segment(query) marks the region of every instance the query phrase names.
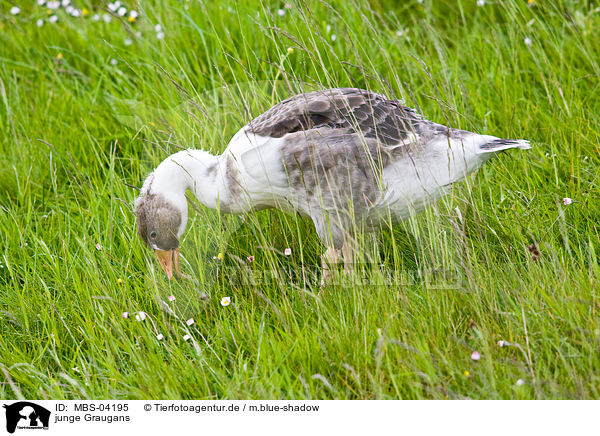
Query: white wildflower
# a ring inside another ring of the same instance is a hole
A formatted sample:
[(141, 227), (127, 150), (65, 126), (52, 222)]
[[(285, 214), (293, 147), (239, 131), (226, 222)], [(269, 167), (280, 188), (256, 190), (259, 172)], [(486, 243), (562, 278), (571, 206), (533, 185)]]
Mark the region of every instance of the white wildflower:
[(532, 42), (531, 38), (527, 37), (523, 39), (525, 40), (524, 41), (525, 45), (530, 46), (528, 47), (532, 46)]
[(165, 35), (164, 32), (159, 32), (156, 34), (156, 38), (160, 40), (162, 40), (163, 39)]
[(221, 305), (225, 307), (230, 305), (231, 301), (231, 298), (229, 297), (223, 297), (221, 300)]
[(19, 7), (15, 6), (13, 6), (10, 10), (10, 14), (14, 15), (18, 15), (21, 11)]
[(277, 14), (281, 17), (282, 17), (286, 15), (286, 11), (283, 9), (278, 9)]

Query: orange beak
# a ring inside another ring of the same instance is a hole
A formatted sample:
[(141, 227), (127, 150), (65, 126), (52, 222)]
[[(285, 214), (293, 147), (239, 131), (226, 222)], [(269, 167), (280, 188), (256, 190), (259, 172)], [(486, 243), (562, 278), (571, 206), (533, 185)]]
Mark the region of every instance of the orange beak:
[(181, 274), (180, 272), (179, 253), (179, 248), (165, 251), (157, 249), (156, 248), (155, 252), (158, 258), (160, 264), (170, 281), (173, 276), (173, 269), (175, 270), (175, 274), (178, 278)]

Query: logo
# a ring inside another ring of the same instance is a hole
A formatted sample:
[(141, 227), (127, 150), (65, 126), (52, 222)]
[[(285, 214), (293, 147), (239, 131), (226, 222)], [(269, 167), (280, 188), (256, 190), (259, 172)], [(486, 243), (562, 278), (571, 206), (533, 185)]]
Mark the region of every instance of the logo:
[(42, 429), (47, 430), (49, 425), (50, 416), (51, 412), (43, 407), (31, 402), (21, 401), (23, 402), (17, 402), (10, 405), (2, 405), (6, 410), (6, 428), (9, 433), (14, 433), (16, 429)]

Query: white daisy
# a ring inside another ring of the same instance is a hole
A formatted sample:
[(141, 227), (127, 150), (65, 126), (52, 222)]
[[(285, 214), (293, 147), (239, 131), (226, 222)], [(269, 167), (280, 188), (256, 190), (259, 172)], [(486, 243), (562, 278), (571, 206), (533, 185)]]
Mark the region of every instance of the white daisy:
[(165, 36), (164, 32), (158, 32), (156, 35), (157, 39), (162, 40), (164, 37)]
[(98, 14), (94, 14), (92, 17), (92, 21), (96, 22), (100, 20), (100, 16)]
[(13, 6), (10, 10), (10, 14), (14, 15), (18, 15), (20, 12), (21, 11), (19, 7), (15, 6)]
[(532, 42), (531, 38), (527, 37), (523, 39), (525, 40), (524, 41), (525, 45), (530, 46), (528, 47), (532, 46)]
[(286, 15), (286, 11), (283, 9), (278, 9), (277, 14), (281, 17), (282, 17)]
[(102, 19), (103, 17), (104, 22), (109, 23), (112, 19), (113, 18), (109, 15), (111, 14), (104, 13)]
[(47, 8), (53, 10), (55, 10), (59, 8), (60, 6), (60, 2), (58, 1), (49, 1), (47, 4)]
[(229, 297), (223, 297), (221, 301), (221, 305), (225, 307), (230, 305), (231, 302), (231, 298)]
[(123, 16), (127, 13), (127, 9), (124, 7), (120, 7), (117, 12), (118, 15), (122, 17)]
[(164, 338), (163, 334), (159, 334), (156, 336), (159, 341), (163, 339)]
[(45, 24), (44, 23), (43, 19), (39, 19), (36, 21), (36, 25), (39, 27), (41, 27)]
[(118, 63), (117, 59), (114, 59), (114, 58), (110, 60), (111, 65), (116, 66)]
[(156, 24), (154, 28), (155, 32), (161, 32), (162, 30), (162, 28), (161, 24)]
[(61, 3), (63, 7), (66, 7), (70, 5), (71, 1), (72, 0), (62, 0), (62, 2)]

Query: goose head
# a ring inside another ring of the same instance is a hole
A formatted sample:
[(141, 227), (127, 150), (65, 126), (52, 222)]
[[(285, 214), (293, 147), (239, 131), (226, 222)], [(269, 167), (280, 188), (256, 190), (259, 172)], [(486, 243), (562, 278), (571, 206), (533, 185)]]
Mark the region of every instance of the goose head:
[(179, 249), (180, 238), (185, 229), (187, 221), (187, 203), (184, 195), (171, 196), (160, 192), (146, 192), (142, 189), (142, 193), (135, 203), (135, 211), (137, 219), (138, 231), (141, 238), (155, 253), (163, 270), (171, 280), (174, 272), (178, 278), (180, 274)]

